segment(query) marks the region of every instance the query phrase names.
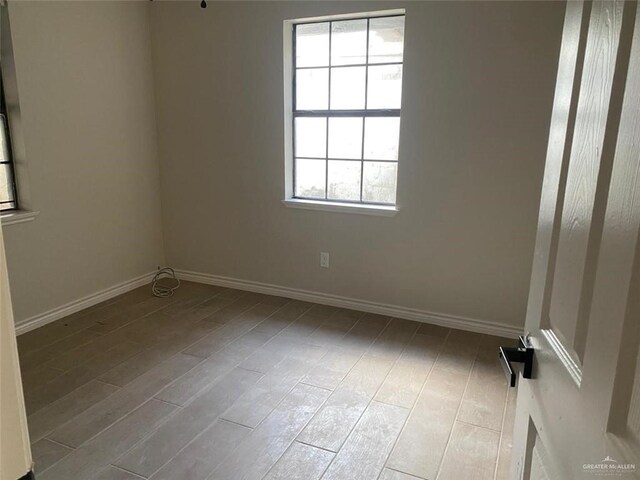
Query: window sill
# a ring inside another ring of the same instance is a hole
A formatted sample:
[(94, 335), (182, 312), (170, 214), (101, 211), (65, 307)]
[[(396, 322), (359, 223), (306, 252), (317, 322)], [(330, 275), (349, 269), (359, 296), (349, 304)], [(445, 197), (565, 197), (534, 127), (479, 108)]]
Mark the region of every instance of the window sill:
[(380, 216), (395, 216), (399, 211), (396, 206), (373, 205), (317, 201), (292, 198), (281, 201), (289, 208), (297, 208), (311, 210), (316, 210), (340, 213), (358, 214)]
[(33, 221), (40, 212), (38, 211), (33, 211), (19, 210), (5, 213), (0, 216), (1, 220), (2, 226), (4, 226), (22, 223)]

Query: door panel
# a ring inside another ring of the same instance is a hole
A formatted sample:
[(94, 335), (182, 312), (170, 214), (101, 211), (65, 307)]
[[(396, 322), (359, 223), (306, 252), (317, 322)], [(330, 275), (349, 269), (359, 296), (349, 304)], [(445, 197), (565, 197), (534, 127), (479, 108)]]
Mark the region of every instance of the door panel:
[(583, 74), (566, 185), (549, 315), (550, 325), (565, 347), (581, 364), (588, 325), (587, 321), (593, 273), (597, 258), (596, 244), (600, 233), (593, 216), (598, 182), (607, 180), (600, 177), (602, 157), (602, 152), (607, 124), (622, 21), (623, 3), (597, 3), (593, 5), (584, 59)]
[(531, 467), (530, 480), (552, 480), (555, 478), (554, 473), (549, 471), (551, 469), (550, 464), (549, 456), (544, 447), (539, 437), (536, 437), (536, 440), (533, 446), (531, 454)]
[(8, 278), (6, 258), (4, 248), (2, 229), (0, 224), (0, 480), (21, 478), (31, 469), (32, 461), (25, 408), (19, 364), (15, 330)]
[[(640, 324), (638, 320), (640, 316), (640, 239), (636, 245), (635, 258), (629, 262), (632, 267), (630, 292), (629, 297), (630, 301), (628, 307), (624, 313), (624, 322), (620, 353), (616, 367), (616, 375), (608, 425), (608, 430), (613, 436), (618, 447), (623, 450), (631, 450), (633, 456), (640, 458)], [(636, 178), (635, 191), (640, 194), (640, 171), (630, 172)], [(616, 248), (618, 255), (628, 253)], [(632, 204), (640, 205), (640, 201), (636, 199)], [(633, 141), (640, 141), (639, 137)], [(639, 127), (636, 133), (640, 133)]]
[(629, 400), (629, 405), (626, 425), (632, 434), (640, 438), (640, 369), (638, 364), (640, 361), (640, 357), (638, 355), (635, 366), (635, 377), (633, 381), (633, 387), (632, 394)]
[(637, 2), (598, 1), (590, 2), (568, 2), (548, 148), (526, 324), (535, 352), (534, 379), (519, 379), (511, 478), (595, 479), (605, 470), (626, 478), (638, 478), (639, 457), (640, 399), (638, 355), (640, 339), (640, 236), (640, 18), (637, 13)]
[(560, 229), (561, 207), (564, 200), (566, 180), (573, 137), (584, 54), (589, 20), (590, 3), (568, 2), (567, 6), (556, 86), (542, 190), (537, 232), (527, 313), (527, 318), (541, 321), (544, 328), (550, 328), (548, 312), (553, 284), (553, 268), (557, 254), (558, 236)]

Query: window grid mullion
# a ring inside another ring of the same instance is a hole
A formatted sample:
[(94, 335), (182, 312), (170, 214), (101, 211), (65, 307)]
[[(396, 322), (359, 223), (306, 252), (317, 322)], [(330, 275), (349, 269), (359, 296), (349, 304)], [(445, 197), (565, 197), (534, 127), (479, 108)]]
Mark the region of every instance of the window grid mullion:
[[(336, 69), (345, 68), (358, 67), (367, 66), (367, 63), (356, 63), (350, 64), (338, 65), (332, 67)], [(329, 68), (328, 66), (322, 65), (318, 65), (314, 66), (307, 66), (297, 67), (298, 70), (323, 69)], [(389, 66), (402, 65), (404, 62), (382, 62), (378, 63), (370, 64), (373, 66)]]
[[(357, 162), (364, 161), (370, 162), (393, 163), (398, 163), (398, 160), (386, 159), (382, 159), (368, 158), (364, 159), (352, 158), (328, 157), (328, 161), (329, 160), (338, 161), (348, 161)], [(297, 159), (312, 160), (323, 161), (327, 160), (327, 158), (323, 157), (302, 156)]]
[[(366, 45), (365, 60), (366, 67), (365, 65), (365, 103), (364, 107), (365, 111), (367, 110), (368, 96), (368, 74), (369, 52), (369, 39), (370, 19), (367, 17)], [(362, 132), (361, 155), (361, 162), (360, 189), (359, 198), (361, 203), (363, 200), (363, 183), (364, 161), (365, 127), (366, 129), (365, 123), (366, 124), (364, 116), (362, 119)]]
[(327, 117), (331, 116), (338, 117), (400, 117), (400, 109), (373, 109), (369, 110), (359, 109), (353, 110), (297, 110), (292, 113), (296, 117)]
[[(297, 110), (297, 59), (297, 30), (298, 26), (294, 24), (292, 31), (293, 36), (292, 41), (293, 52), (292, 59), (292, 79), (293, 101), (292, 107), (294, 112)], [(292, 148), (293, 156), (293, 180), (292, 178), (293, 190), (292, 195), (296, 197), (297, 187), (296, 179), (297, 171), (296, 135), (296, 131), (295, 126), (296, 118), (295, 112), (291, 119), (292, 125), (292, 140), (293, 144)]]
[[(332, 30), (333, 22), (329, 22), (329, 57), (328, 66), (329, 64), (328, 73), (328, 109), (330, 112), (331, 106), (331, 88), (332, 66)], [(325, 165), (325, 200), (328, 200), (328, 162), (329, 154), (328, 156), (329, 142), (329, 116), (327, 116), (325, 122), (326, 120), (326, 134)]]

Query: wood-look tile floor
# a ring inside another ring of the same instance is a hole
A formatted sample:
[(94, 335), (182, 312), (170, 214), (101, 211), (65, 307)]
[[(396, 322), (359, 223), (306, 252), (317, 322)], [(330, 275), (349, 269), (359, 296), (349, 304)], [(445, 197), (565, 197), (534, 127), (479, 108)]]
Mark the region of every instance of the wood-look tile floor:
[(514, 389), (508, 389), (497, 359), (497, 346), (508, 340), (387, 317), (229, 289), (185, 282), (172, 298), (154, 298), (146, 286), (18, 337), (24, 388), (37, 480), (133, 480), (142, 478), (172, 480), (190, 479), (239, 480), (249, 479), (326, 480), (507, 479), (515, 398)]

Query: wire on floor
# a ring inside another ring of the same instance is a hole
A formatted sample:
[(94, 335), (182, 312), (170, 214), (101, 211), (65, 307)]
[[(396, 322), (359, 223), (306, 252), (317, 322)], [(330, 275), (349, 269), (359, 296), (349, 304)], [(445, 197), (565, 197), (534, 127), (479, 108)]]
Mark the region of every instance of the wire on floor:
[(174, 269), (167, 267), (161, 268), (159, 267), (157, 272), (153, 278), (152, 283), (152, 292), (155, 297), (169, 297), (173, 295), (174, 291), (178, 289), (180, 285), (180, 281), (176, 276)]

